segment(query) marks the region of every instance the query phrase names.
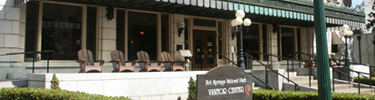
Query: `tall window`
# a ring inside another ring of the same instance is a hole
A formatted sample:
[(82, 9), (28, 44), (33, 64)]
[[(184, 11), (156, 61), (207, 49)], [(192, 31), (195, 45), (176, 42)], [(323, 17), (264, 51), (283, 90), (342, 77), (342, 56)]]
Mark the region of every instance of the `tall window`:
[[(44, 3), (43, 6), (42, 30), (42, 49), (40, 50), (54, 50), (58, 52), (53, 54), (52, 54), (49, 59), (62, 60), (73, 60), (77, 59), (77, 51), (81, 49), (81, 43), (82, 45), (81, 36), (82, 26), (81, 21), (82, 23), (82, 7), (79, 6), (63, 5)], [(42, 59), (47, 59), (47, 55), (42, 55)]]
[[(169, 15), (167, 14), (162, 14), (161, 16), (161, 20), (162, 28), (161, 26), (162, 30), (161, 28), (162, 34), (161, 32), (162, 37), (161, 42), (162, 40), (162, 51), (169, 51)], [(187, 34), (186, 32), (185, 34)]]
[[(259, 31), (260, 31), (259, 29), (260, 25), (258, 24), (254, 24), (248, 27), (243, 27), (243, 47), (245, 52), (249, 53), (251, 51), (258, 51), (259, 53)], [(257, 53), (250, 53), (252, 56), (258, 59), (259, 59), (259, 54)]]
[(97, 29), (97, 7), (87, 7), (87, 23), (86, 27), (87, 25), (86, 34), (86, 49), (91, 50), (93, 54), (93, 58), (96, 58), (96, 51)]
[[(77, 51), (81, 49), (82, 42), (81, 38), (86, 38), (86, 48), (93, 52), (95, 57), (96, 50), (97, 34), (97, 7), (87, 6), (87, 17), (85, 18), (88, 22), (83, 24), (86, 25), (86, 37), (82, 37), (82, 6), (63, 5), (57, 4), (47, 3), (43, 3), (42, 8), (42, 16), (38, 16), (39, 6), (39, 2), (29, 2), (27, 7), (26, 22), (26, 32), (25, 51), (37, 51), (37, 45), (41, 45), (41, 50), (52, 50), (57, 52), (49, 55), (47, 59), (55, 60), (75, 60), (78, 58)], [(37, 37), (38, 31), (38, 24), (41, 24), (41, 37)], [(46, 60), (48, 56), (44, 53), (41, 53), (41, 60)], [(42, 17), (42, 23), (38, 23), (38, 18)], [(25, 54), (26, 60), (30, 59), (33, 56), (26, 56)], [(41, 44), (37, 44), (37, 39), (41, 39)]]
[(116, 21), (117, 21), (116, 24), (116, 50), (121, 50), (119, 51), (125, 52), (125, 10), (117, 9), (117, 13), (116, 16), (117, 14)]
[(295, 37), (294, 32), (295, 29), (293, 28), (282, 27), (281, 30), (281, 34), (280, 39), (281, 37), (280, 44), (279, 42), (281, 49), (281, 56), (291, 58), (295, 57), (293, 55), (294, 52), (296, 52), (295, 49), (295, 45), (296, 47), (295, 42), (296, 42), (294, 38)]
[(133, 12), (129, 11), (128, 16), (128, 43), (128, 58), (129, 60), (133, 60), (137, 59), (136, 53), (141, 50), (145, 51), (148, 53), (151, 60), (156, 60), (157, 56), (157, 31), (156, 27), (157, 19), (156, 14), (143, 13), (137, 12)]
[[(39, 2), (37, 1), (31, 1), (27, 3), (26, 21), (26, 26), (25, 43), (25, 50), (26, 52), (37, 51), (36, 45), (37, 37), (37, 29), (39, 10), (38, 11), (39, 6)], [(32, 61), (33, 55), (27, 54), (25, 56), (25, 61)]]

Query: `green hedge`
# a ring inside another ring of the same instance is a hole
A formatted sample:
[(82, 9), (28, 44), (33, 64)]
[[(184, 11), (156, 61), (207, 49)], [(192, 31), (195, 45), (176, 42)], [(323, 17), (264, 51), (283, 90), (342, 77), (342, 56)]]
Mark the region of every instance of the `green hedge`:
[[(253, 91), (253, 99), (256, 100), (318, 100), (318, 92), (299, 92), (291, 91), (287, 91), (269, 90), (259, 89)], [(375, 100), (375, 95), (369, 94), (362, 94), (344, 93), (332, 93), (332, 99), (335, 100)]]
[(53, 89), (35, 88), (31, 88), (27, 87), (25, 88), (4, 88), (0, 89), (0, 100), (60, 100), (64, 99), (71, 100), (131, 100), (130, 98), (124, 97), (110, 97), (101, 95), (84, 93), (82, 92), (75, 92), (64, 90)]
[[(375, 85), (375, 77), (372, 77), (372, 79), (371, 80), (369, 80), (369, 77), (367, 77), (365, 78), (365, 77), (360, 77), (360, 83), (367, 84), (367, 85), (370, 85), (370, 83), (373, 85)], [(354, 78), (354, 82), (358, 82), (358, 77), (356, 77)], [(370, 82), (371, 81), (371, 82)]]

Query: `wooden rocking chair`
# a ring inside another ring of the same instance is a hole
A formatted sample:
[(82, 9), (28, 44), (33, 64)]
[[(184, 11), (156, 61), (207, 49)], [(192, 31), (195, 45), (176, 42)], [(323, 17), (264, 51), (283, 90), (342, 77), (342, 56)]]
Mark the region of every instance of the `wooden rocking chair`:
[(96, 66), (94, 65), (94, 61), (92, 53), (90, 50), (83, 49), (78, 51), (78, 58), (77, 62), (81, 63), (80, 64), (80, 71), (78, 72), (82, 73), (91, 72), (97, 71), (95, 72), (102, 72), (103, 68), (104, 60), (99, 60), (100, 64), (100, 66)]
[(312, 68), (313, 67), (316, 67), (315, 60), (307, 55), (303, 54), (301, 56), (302, 61), (306, 62), (305, 63), (303, 67), (309, 67), (311, 63)]
[[(165, 71), (184, 71), (184, 65), (188, 62), (186, 61), (173, 61), (173, 60), (168, 52), (162, 52), (161, 54), (163, 63), (165, 68)], [(180, 65), (176, 65), (175, 63), (180, 63)]]
[(143, 51), (139, 51), (138, 53), (137, 51), (137, 56), (138, 58), (137, 63), (138, 61), (141, 71), (140, 69), (141, 73), (143, 71), (149, 72), (150, 71), (159, 71), (160, 73), (161, 69), (161, 62), (156, 62), (159, 64), (156, 66), (151, 66), (150, 62), (151, 63), (153, 63), (149, 60), (149, 56), (147, 52)]
[[(115, 69), (111, 72), (134, 72), (135, 68), (136, 61), (125, 61), (125, 59), (123, 53), (123, 52), (116, 50), (115, 50), (111, 52), (111, 59), (113, 59), (109, 62), (112, 62), (113, 66), (113, 69)], [(131, 62), (131, 66), (126, 66), (126, 63), (128, 63)]]

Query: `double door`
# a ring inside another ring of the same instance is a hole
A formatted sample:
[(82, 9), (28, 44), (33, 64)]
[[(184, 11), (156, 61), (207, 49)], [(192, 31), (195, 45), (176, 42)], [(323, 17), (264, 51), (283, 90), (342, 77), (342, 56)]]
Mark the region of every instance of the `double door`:
[(217, 59), (216, 54), (217, 50), (216, 49), (216, 32), (214, 31), (196, 30), (194, 30), (193, 33), (194, 34), (193, 37), (193, 49), (194, 47), (193, 53), (194, 57), (193, 58), (193, 70), (209, 70), (216, 66), (217, 61), (215, 60)]

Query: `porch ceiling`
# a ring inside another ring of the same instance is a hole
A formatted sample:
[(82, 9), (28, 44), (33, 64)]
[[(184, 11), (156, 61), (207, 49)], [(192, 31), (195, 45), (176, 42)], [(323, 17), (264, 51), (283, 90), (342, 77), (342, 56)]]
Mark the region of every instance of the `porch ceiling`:
[[(163, 2), (152, 0), (52, 0), (50, 1), (68, 2), (84, 4), (98, 5), (101, 6), (107, 6), (123, 8), (132, 9), (144, 10), (162, 12), (171, 13), (182, 14), (200, 16), (228, 19), (234, 19), (235, 17), (234, 15), (235, 11), (216, 9), (208, 7), (203, 7), (188, 5), (179, 4), (167, 2)], [(256, 14), (250, 14), (248, 13), (246, 17), (251, 19), (254, 22), (259, 22), (273, 24), (290, 25), (294, 26), (307, 27), (313, 27), (315, 22), (311, 21), (299, 20), (295, 19), (275, 17), (273, 16), (268, 16)], [(335, 26), (335, 24), (327, 24), (328, 28), (330, 26)]]

